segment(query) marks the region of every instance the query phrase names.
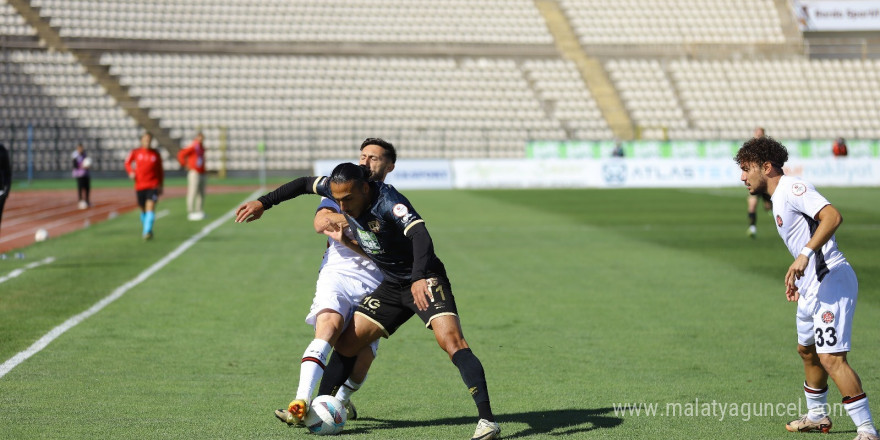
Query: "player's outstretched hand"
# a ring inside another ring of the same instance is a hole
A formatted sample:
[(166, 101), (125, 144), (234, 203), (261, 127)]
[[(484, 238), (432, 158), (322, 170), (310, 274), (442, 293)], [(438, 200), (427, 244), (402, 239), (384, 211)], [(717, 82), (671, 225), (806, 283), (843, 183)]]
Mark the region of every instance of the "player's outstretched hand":
[(423, 279), (414, 281), (411, 287), (411, 291), (415, 304), (420, 311), (424, 311), (428, 309), (429, 304), (427, 299), (430, 299), (430, 302), (434, 302), (434, 297), (425, 279)]
[(244, 203), (237, 208), (235, 222), (239, 223), (246, 222), (251, 222), (260, 218), (265, 210), (262, 202), (255, 200)]

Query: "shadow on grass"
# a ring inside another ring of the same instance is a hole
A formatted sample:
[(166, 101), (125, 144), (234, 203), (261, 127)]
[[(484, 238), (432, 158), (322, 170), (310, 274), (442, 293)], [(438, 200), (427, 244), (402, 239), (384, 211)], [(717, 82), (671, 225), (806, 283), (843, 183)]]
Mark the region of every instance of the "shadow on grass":
[[(613, 408), (601, 408), (599, 409), (571, 409), (529, 412), (496, 415), (496, 421), (502, 425), (502, 438), (507, 439), (539, 435), (568, 436), (600, 429), (614, 428), (623, 422), (623, 418), (607, 415), (612, 412)], [(468, 416), (419, 421), (385, 420), (370, 418), (359, 418), (342, 433), (369, 433), (389, 429), (450, 425), (476, 425), (476, 416)], [(505, 423), (520, 423), (527, 424), (529, 428), (516, 432), (511, 432), (504, 427)]]

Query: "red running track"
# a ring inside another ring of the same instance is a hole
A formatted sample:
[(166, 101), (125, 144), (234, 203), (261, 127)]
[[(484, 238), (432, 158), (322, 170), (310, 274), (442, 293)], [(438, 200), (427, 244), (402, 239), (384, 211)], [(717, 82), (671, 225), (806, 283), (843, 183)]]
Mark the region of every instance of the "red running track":
[[(91, 190), (90, 198), (93, 205), (88, 209), (78, 210), (76, 190), (41, 190), (11, 191), (5, 205), (0, 222), (0, 254), (30, 245), (35, 242), (35, 234), (38, 229), (46, 229), (51, 237), (56, 237), (114, 217), (123, 213), (137, 208), (134, 190), (129, 188), (100, 188)], [(254, 190), (258, 187), (242, 187), (209, 185), (207, 189), (208, 194), (212, 194)], [(185, 197), (186, 187), (170, 187), (164, 189), (162, 198)], [(161, 211), (161, 198), (158, 207)]]

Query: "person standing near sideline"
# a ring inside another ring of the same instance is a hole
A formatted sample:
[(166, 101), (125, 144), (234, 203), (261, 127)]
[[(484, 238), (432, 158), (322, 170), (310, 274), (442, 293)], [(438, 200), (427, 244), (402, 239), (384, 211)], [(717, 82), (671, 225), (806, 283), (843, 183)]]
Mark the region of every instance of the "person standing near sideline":
[(205, 195), (206, 178), (205, 173), (205, 163), (204, 136), (202, 132), (198, 132), (189, 146), (179, 151), (177, 159), (181, 166), (188, 170), (187, 175), (187, 200), (188, 220), (193, 221), (199, 221), (205, 218), (203, 207)]
[(839, 137), (833, 142), (832, 147), (832, 153), (834, 157), (843, 157), (848, 155), (848, 151), (845, 139), (843, 137)]
[(829, 377), (833, 380), (843, 397), (843, 405), (857, 428), (856, 440), (880, 440), (874, 426), (867, 397), (859, 377), (846, 359), (851, 347), (851, 335), (858, 293), (858, 281), (855, 273), (843, 254), (838, 248), (835, 233), (842, 222), (842, 217), (838, 210), (809, 183), (797, 177), (785, 175), (782, 168), (788, 157), (787, 148), (771, 138), (763, 137), (750, 140), (743, 144), (734, 159), (742, 170), (741, 178), (750, 194), (767, 194), (771, 196), (774, 216), (779, 234), (794, 259), (785, 275), (786, 299), (797, 302), (796, 323), (798, 344), (797, 349), (803, 363), (805, 378), (803, 386), (808, 409), (807, 414), (787, 424), (786, 429), (791, 432), (819, 431), (828, 432), (833, 425), (828, 415), (827, 397)]
[(78, 204), (79, 209), (86, 209), (90, 207), (90, 174), (89, 170), (91, 165), (91, 159), (87, 157), (83, 144), (79, 143), (72, 155), (72, 164), (73, 168), (72, 175), (76, 180), (77, 184)]
[(8, 152), (4, 145), (0, 142), (0, 220), (2, 220), (3, 209), (11, 188), (11, 178), (12, 176), (11, 163)]
[(155, 208), (158, 198), (162, 194), (164, 178), (164, 172), (160, 153), (152, 147), (152, 136), (148, 131), (142, 135), (140, 147), (131, 151), (125, 161), (125, 167), (129, 177), (133, 179), (138, 203), (141, 210), (142, 237), (145, 241), (153, 239), (153, 224), (155, 220)]

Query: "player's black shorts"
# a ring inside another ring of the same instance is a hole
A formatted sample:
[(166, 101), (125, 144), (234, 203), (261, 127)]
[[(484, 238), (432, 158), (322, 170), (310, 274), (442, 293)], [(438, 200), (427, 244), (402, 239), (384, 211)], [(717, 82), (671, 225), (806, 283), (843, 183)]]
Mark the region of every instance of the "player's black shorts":
[(136, 192), (138, 204), (142, 209), (144, 208), (147, 200), (152, 200), (154, 203), (158, 201), (159, 194), (158, 193), (158, 189), (153, 189), (141, 190)]
[(427, 328), (431, 328), (430, 321), (436, 317), (446, 315), (458, 315), (456, 306), (449, 280), (444, 277), (431, 276), (427, 280), (434, 297), (434, 302), (430, 302), (427, 311), (419, 311), (414, 303), (411, 291), (411, 283), (403, 284), (384, 280), (373, 293), (363, 298), (356, 311), (382, 328), (386, 338), (392, 334), (415, 313), (425, 322)]

